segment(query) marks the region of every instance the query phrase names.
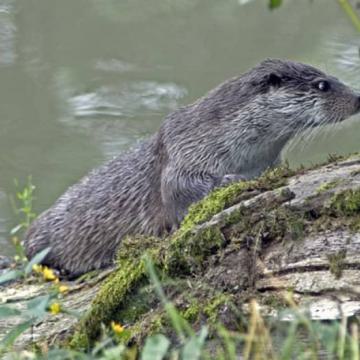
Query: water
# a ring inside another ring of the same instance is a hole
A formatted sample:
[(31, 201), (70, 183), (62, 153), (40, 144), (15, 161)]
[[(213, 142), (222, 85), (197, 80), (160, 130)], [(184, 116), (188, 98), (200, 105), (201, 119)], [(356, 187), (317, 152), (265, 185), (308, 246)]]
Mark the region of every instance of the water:
[[(278, 10), (269, 12), (265, 1), (213, 0), (75, 0), (50, 1), (46, 0), (0, 0), (0, 254), (11, 254), (13, 250), (9, 242), (9, 230), (17, 222), (8, 198), (15, 191), (14, 178), (24, 183), (30, 173), (37, 187), (35, 209), (38, 213), (50, 206), (61, 193), (89, 170), (157, 130), (165, 114), (180, 105), (189, 103), (229, 77), (239, 74), (266, 57), (288, 58), (313, 64), (330, 72), (353, 86), (360, 88), (359, 35), (334, 0), (301, 1), (289, 0)], [(296, 146), (285, 151), (284, 156), (293, 164), (317, 162), (327, 157), (328, 153), (347, 153), (359, 150), (360, 121), (355, 120), (344, 123), (338, 131), (321, 134), (309, 144), (301, 140)]]

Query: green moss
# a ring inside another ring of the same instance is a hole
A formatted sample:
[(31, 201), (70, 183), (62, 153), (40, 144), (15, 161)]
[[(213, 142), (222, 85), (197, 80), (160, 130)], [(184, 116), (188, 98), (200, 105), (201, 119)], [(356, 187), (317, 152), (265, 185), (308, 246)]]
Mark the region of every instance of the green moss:
[(339, 179), (331, 181), (330, 181), (321, 185), (317, 190), (317, 193), (322, 193), (332, 189), (339, 185), (343, 180)]
[(289, 238), (293, 240), (298, 239), (302, 235), (303, 231), (303, 224), (300, 216), (292, 213), (290, 210), (280, 207), (274, 210), (273, 214), (265, 214), (262, 227), (262, 232), (267, 234), (266, 238), (272, 240), (284, 240), (285, 238)]
[(145, 263), (141, 259), (137, 264), (131, 260), (126, 261), (128, 262), (123, 262), (123, 267), (119, 269), (107, 280), (98, 293), (92, 304), (90, 311), (83, 318), (80, 323), (80, 333), (71, 345), (77, 347), (79, 337), (83, 342), (83, 334), (85, 334), (88, 342), (91, 342), (100, 335), (101, 325), (102, 323), (107, 324), (114, 319), (114, 313), (121, 303), (128, 291), (139, 283), (146, 275)]
[(294, 172), (286, 165), (273, 169), (268, 170), (256, 180), (236, 182), (226, 187), (216, 189), (207, 196), (201, 201), (190, 206), (188, 214), (185, 218), (181, 226), (182, 231), (187, 231), (197, 225), (209, 220), (213, 216), (224, 209), (230, 207), (239, 201), (244, 193), (253, 191), (254, 190), (261, 190), (263, 191), (273, 189), (285, 185), (287, 177), (291, 176)]
[(233, 244), (240, 243), (245, 240), (248, 244), (253, 240), (257, 239), (256, 246), (261, 247), (262, 242), (277, 241), (297, 240), (302, 238), (306, 231), (306, 226), (303, 213), (299, 211), (291, 209), (287, 207), (281, 206), (281, 199), (279, 203), (275, 201), (268, 203), (260, 204), (255, 212), (249, 212), (238, 219), (230, 229), (227, 229), (227, 236), (231, 238)]
[(355, 189), (348, 189), (334, 195), (330, 200), (330, 204), (324, 213), (323, 217), (327, 216), (330, 220), (326, 223), (330, 226), (345, 226), (354, 232), (360, 231), (360, 188)]
[(340, 161), (345, 160), (347, 157), (343, 155), (339, 155), (334, 153), (329, 153), (327, 159), (328, 160), (324, 163), (336, 163)]
[(70, 342), (69, 345), (70, 348), (84, 351), (88, 350), (90, 347), (91, 342), (90, 342), (88, 337), (85, 333), (78, 330), (79, 331), (76, 331), (72, 337)]
[(83, 348), (83, 346), (93, 342), (100, 334), (101, 324), (108, 324), (115, 319), (116, 313), (123, 303), (124, 300), (129, 293), (135, 289), (147, 279), (147, 275), (145, 261), (142, 255), (147, 251), (153, 259), (158, 259), (159, 249), (159, 239), (140, 237), (135, 238), (129, 238), (125, 239), (122, 247), (118, 254), (117, 269), (109, 277), (105, 282), (97, 294), (92, 304), (90, 309), (80, 321), (79, 328), (69, 345), (74, 348)]
[(122, 324), (133, 324), (144, 314), (149, 311), (159, 303), (158, 297), (153, 290), (153, 287), (149, 286), (145, 286), (137, 288), (128, 294), (126, 296), (122, 301), (123, 305), (116, 312), (114, 320)]
[(190, 322), (190, 323), (194, 323), (198, 320), (200, 313), (200, 305), (198, 300), (193, 299), (188, 306), (181, 314), (184, 318), (186, 320)]
[(287, 303), (284, 295), (282, 294), (277, 294), (271, 293), (269, 294), (264, 294), (264, 295), (261, 299), (261, 304), (268, 306), (274, 309), (278, 309), (285, 308), (288, 306), (288, 303)]
[(191, 229), (195, 225), (200, 224), (210, 219), (211, 217), (234, 203), (234, 199), (239, 195), (252, 187), (253, 183), (252, 181), (247, 181), (245, 182), (241, 182), (235, 183), (223, 188), (219, 188), (210, 193), (210, 194), (201, 201), (190, 206), (188, 214), (185, 218), (180, 228), (184, 231)]
[(305, 230), (305, 225), (303, 217), (301, 214), (295, 214), (289, 211), (285, 214), (286, 229), (284, 232), (285, 234), (286, 230), (289, 234), (292, 240), (297, 240), (302, 238), (304, 234)]
[(166, 314), (163, 310), (155, 309), (157, 310), (146, 313), (142, 318), (139, 318), (137, 322), (136, 322), (128, 328), (130, 336), (129, 340), (138, 344), (143, 343), (145, 338), (150, 336), (154, 334), (162, 332), (165, 326), (167, 326), (167, 318)]
[(339, 216), (352, 216), (360, 213), (360, 188), (356, 189), (350, 189), (334, 195), (331, 200), (330, 205), (330, 210), (334, 213)]
[(245, 217), (246, 219), (246, 214), (244, 210), (245, 209), (241, 207), (237, 209), (228, 214), (225, 220), (226, 225), (229, 226), (235, 224), (242, 221)]
[(255, 235), (261, 230), (262, 236), (265, 240), (277, 241), (296, 240), (301, 239), (305, 232), (305, 224), (302, 213), (291, 210), (285, 207), (278, 206), (271, 212), (266, 208), (262, 217), (262, 222), (253, 225), (249, 232)]
[(207, 317), (210, 323), (211, 324), (215, 324), (217, 321), (219, 314), (219, 313), (223, 307), (227, 305), (231, 300), (231, 295), (229, 295), (225, 293), (219, 293), (210, 299), (209, 299), (206, 305), (203, 310), (204, 313)]
[(330, 272), (334, 275), (337, 280), (341, 277), (344, 264), (344, 260), (346, 259), (346, 250), (342, 250), (334, 254), (330, 254), (327, 256), (329, 263)]
[(219, 316), (220, 311), (226, 306), (230, 304), (233, 296), (222, 292), (218, 292), (210, 296), (210, 293), (202, 294), (198, 294), (198, 298), (192, 299), (185, 309), (180, 312), (181, 316), (188, 322), (193, 325), (199, 320), (201, 315), (206, 316), (209, 324), (212, 325), (216, 324)]
[(202, 230), (197, 229), (196, 231), (191, 230), (183, 231), (179, 231), (173, 238), (168, 249), (165, 261), (166, 272), (171, 276), (178, 276), (188, 275), (194, 272), (202, 269), (205, 265), (206, 258), (225, 244), (225, 239), (219, 227), (214, 226), (212, 227), (208, 227)]

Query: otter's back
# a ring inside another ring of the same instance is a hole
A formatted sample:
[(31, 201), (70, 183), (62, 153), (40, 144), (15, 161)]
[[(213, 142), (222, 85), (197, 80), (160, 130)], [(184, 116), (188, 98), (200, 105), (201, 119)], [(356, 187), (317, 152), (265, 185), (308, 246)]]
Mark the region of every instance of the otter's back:
[(164, 230), (160, 191), (160, 171), (159, 156), (155, 159), (153, 155), (157, 148), (157, 138), (153, 137), (135, 149), (110, 161), (92, 172), (66, 191), (50, 209), (44, 212), (31, 226), (25, 237), (25, 244), (29, 258), (46, 247), (51, 247), (51, 251), (43, 262), (55, 268), (60, 268), (73, 274), (82, 273), (91, 269), (104, 267), (110, 264), (122, 237), (128, 234), (149, 234), (160, 235)]

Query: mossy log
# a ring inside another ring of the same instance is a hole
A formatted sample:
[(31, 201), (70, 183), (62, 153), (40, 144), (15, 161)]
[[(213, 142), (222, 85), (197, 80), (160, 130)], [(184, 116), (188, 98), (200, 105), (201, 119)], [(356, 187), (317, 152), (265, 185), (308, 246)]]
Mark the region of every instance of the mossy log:
[[(17, 346), (23, 346), (31, 341), (48, 346), (58, 341), (64, 341), (76, 348), (87, 347), (99, 336), (102, 323), (106, 326), (114, 319), (129, 328), (129, 341), (141, 342), (144, 336), (154, 332), (167, 330), (167, 321), (162, 305), (149, 282), (144, 259), (145, 252), (152, 258), (164, 285), (165, 292), (186, 319), (196, 327), (206, 321), (210, 323), (220, 321), (229, 328), (238, 328), (239, 317), (247, 311), (250, 299), (256, 298), (264, 315), (273, 316), (285, 305), (284, 292), (291, 290), (296, 303), (309, 309), (312, 318), (318, 320), (338, 319), (344, 316), (356, 316), (360, 311), (360, 155), (341, 160), (333, 158), (329, 163), (309, 169), (301, 169), (295, 172), (284, 167), (269, 171), (257, 180), (233, 184), (226, 188), (216, 190), (201, 202), (192, 206), (181, 228), (170, 237), (163, 239), (137, 237), (125, 239), (119, 252), (116, 267), (81, 282), (67, 282), (70, 289), (63, 306), (83, 313), (80, 321), (65, 314), (50, 315), (18, 339)], [(0, 301), (22, 308), (26, 301), (47, 291), (47, 284), (27, 283), (15, 283), (0, 289)], [(20, 319), (0, 320), (0, 338)]]

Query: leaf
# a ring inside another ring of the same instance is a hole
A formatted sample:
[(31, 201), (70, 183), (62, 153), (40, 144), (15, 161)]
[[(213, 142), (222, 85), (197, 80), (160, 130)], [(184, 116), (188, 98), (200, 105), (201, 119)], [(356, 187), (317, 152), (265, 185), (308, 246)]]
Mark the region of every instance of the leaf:
[(182, 359), (190, 359), (195, 360), (200, 359), (202, 349), (208, 333), (207, 327), (203, 326), (200, 331), (199, 335), (192, 336), (188, 342), (185, 345), (182, 352)]
[(1, 345), (7, 348), (7, 347), (11, 346), (18, 337), (20, 335), (29, 328), (33, 324), (33, 320), (28, 320), (16, 326), (9, 332), (6, 335), (1, 341), (0, 344)]
[(18, 315), (21, 315), (21, 311), (13, 307), (3, 305), (1, 306), (0, 307), (0, 318), (5, 318)]
[(23, 274), (21, 271), (17, 270), (11, 270), (6, 272), (0, 276), (0, 284), (6, 283), (6, 282), (17, 279), (23, 276)]
[(30, 300), (27, 304), (27, 310), (28, 314), (32, 317), (39, 318), (43, 316), (47, 313), (48, 304), (49, 304), (51, 297), (50, 295), (43, 295), (45, 296), (40, 296), (35, 298), (35, 299)]
[(18, 232), (23, 228), (23, 224), (18, 224), (18, 225), (12, 228), (10, 232), (10, 235), (14, 235)]
[(269, 8), (272, 10), (277, 8), (281, 6), (282, 4), (282, 0), (269, 0)]
[(148, 338), (147, 339), (141, 355), (141, 360), (162, 360), (165, 356), (167, 352), (170, 345), (170, 341), (163, 335), (159, 334), (158, 335), (152, 336)]
[[(83, 359), (86, 360), (93, 359), (90, 357), (85, 353), (80, 352), (78, 351), (67, 349), (54, 349), (49, 351), (48, 351), (46, 355), (46, 359), (56, 360), (73, 359), (79, 360)], [(35, 359), (45, 359), (42, 357), (35, 357)]]
[(75, 310), (63, 308), (62, 306), (61, 311), (62, 313), (67, 314), (76, 318), (80, 319), (82, 315), (81, 312)]
[[(103, 359), (110, 360), (129, 359), (135, 359), (138, 357), (131, 357), (131, 353), (130, 352), (126, 352), (126, 348), (125, 345), (121, 344), (120, 345), (109, 348), (104, 350)], [(126, 356), (123, 355), (127, 354), (126, 355)]]
[(25, 275), (29, 275), (31, 273), (33, 265), (35, 265), (41, 263), (49, 252), (51, 248), (49, 247), (47, 247), (35, 255), (29, 262), (25, 268)]

